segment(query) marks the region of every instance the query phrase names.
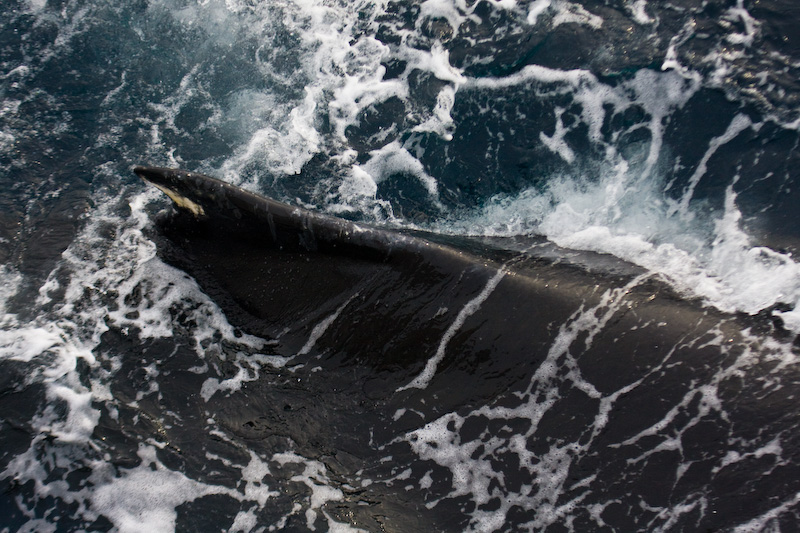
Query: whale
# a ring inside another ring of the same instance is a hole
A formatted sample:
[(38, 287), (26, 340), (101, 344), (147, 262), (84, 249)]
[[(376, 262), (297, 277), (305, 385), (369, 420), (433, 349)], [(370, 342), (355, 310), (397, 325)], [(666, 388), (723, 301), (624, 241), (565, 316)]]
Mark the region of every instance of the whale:
[[(723, 312), (677, 291), (655, 274), (607, 255), (563, 249), (539, 237), (492, 238), (448, 235), (356, 222), (268, 198), (205, 175), (177, 169), (139, 166), (133, 172), (171, 198), (172, 206), (156, 216), (154, 237), (159, 257), (189, 274), (241, 332), (267, 339), (273, 352), (289, 359), (282, 394), (305, 406), (305, 423), (287, 421), (275, 392), (276, 381), (252, 384), (224, 399), (230, 431), (249, 439), (288, 434), (307, 454), (338, 458), (328, 465), (346, 478), (375, 459), (373, 474), (378, 476), (387, 451), (418, 480), (438, 468), (450, 494), (469, 494), (481, 473), (457, 466), (458, 449), (495, 470), (495, 492), (506, 495), (484, 512), (539, 516), (547, 482), (541, 465), (560, 452), (567, 473), (549, 506), (577, 501), (603, 511), (606, 523), (626, 524), (632, 509), (679, 509), (676, 527), (721, 529), (753, 519), (775, 507), (783, 495), (799, 491), (800, 419), (790, 407), (800, 390), (796, 367), (783, 363), (798, 354), (793, 335), (769, 312), (754, 316)], [(445, 503), (411, 502), (399, 487), (371, 485), (369, 512), (390, 521), (399, 498), (426, 519), (412, 527), (452, 530), (467, 526), (448, 522)], [(351, 508), (354, 523), (367, 524), (366, 509)], [(779, 458), (770, 461), (770, 443), (780, 449)], [(751, 496), (756, 492), (772, 495), (754, 503)], [(473, 481), (459, 486), (464, 475)]]

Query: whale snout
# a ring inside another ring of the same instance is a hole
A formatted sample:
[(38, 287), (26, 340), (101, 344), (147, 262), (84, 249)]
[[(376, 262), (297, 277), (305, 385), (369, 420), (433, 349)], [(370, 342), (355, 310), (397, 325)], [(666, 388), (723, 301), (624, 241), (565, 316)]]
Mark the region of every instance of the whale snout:
[(133, 172), (143, 179), (155, 185), (166, 185), (174, 181), (174, 170), (165, 168), (144, 166), (136, 166)]
[(163, 192), (175, 203), (177, 207), (187, 210), (196, 216), (200, 217), (205, 215), (205, 210), (200, 204), (188, 198), (185, 193), (180, 190), (186, 186), (186, 178), (191, 176), (191, 174), (173, 169), (154, 167), (136, 166), (133, 171), (146, 182), (154, 186)]

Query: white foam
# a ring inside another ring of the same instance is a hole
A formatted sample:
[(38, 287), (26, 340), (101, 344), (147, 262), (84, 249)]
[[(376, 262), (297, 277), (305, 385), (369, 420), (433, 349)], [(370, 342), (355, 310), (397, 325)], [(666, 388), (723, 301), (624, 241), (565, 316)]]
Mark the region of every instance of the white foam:
[[(61, 285), (58, 281), (60, 273), (66, 271), (69, 275), (63, 302), (56, 306), (55, 312), (65, 320), (76, 322), (75, 328), (79, 331), (88, 325), (89, 342), (88, 349), (99, 342), (99, 336), (107, 330), (107, 323), (111, 323), (122, 329), (136, 327), (141, 338), (158, 338), (171, 337), (176, 327), (170, 308), (183, 308), (198, 324), (196, 335), (196, 349), (200, 357), (206, 352), (201, 343), (219, 331), (226, 340), (259, 349), (264, 346), (263, 340), (248, 335), (237, 336), (215, 303), (202, 293), (194, 281), (184, 273), (163, 263), (156, 257), (154, 244), (144, 236), (143, 231), (151, 222), (145, 208), (150, 201), (163, 199), (158, 192), (148, 188), (130, 201), (131, 214), (127, 219), (114, 214), (115, 203), (108, 198), (96, 198), (99, 208), (87, 222), (79, 235), (63, 254), (61, 265), (52, 273), (42, 287), (37, 303), (42, 305), (50, 301), (52, 293)], [(128, 305), (126, 298), (137, 291), (141, 296), (141, 304)], [(103, 231), (103, 227), (117, 227), (116, 237), (110, 240)], [(111, 309), (108, 300), (112, 293), (115, 305)]]
[(16, 142), (16, 138), (13, 134), (1, 131), (0, 132), (0, 151), (5, 152), (11, 150)]
[(232, 392), (240, 389), (244, 381), (253, 381), (244, 368), (239, 367), (237, 374), (234, 377), (222, 380), (215, 378), (207, 378), (201, 387), (200, 395), (207, 403), (216, 392), (224, 391)]
[(708, 170), (707, 166), (710, 159), (717, 151), (722, 146), (734, 139), (743, 131), (754, 126), (750, 118), (743, 114), (737, 114), (732, 120), (723, 134), (712, 139), (703, 157), (697, 165), (695, 171), (689, 179), (689, 183), (680, 201), (669, 213), (671, 215), (673, 211), (678, 211), (684, 217), (689, 218), (693, 216), (689, 211), (689, 204), (693, 197), (697, 185), (700, 180)]
[[(35, 482), (37, 495), (51, 495), (67, 502), (82, 502), (83, 516), (91, 522), (102, 512), (122, 531), (133, 531), (145, 525), (156, 531), (174, 529), (175, 506), (207, 494), (226, 494), (261, 505), (274, 494), (258, 479), (269, 473), (266, 463), (253, 457), (242, 473), (243, 493), (194, 481), (165, 468), (155, 458), (152, 446), (139, 449), (144, 465), (118, 474), (96, 456), (93, 434), (100, 417), (96, 404), (104, 403), (113, 419), (117, 410), (109, 379), (122, 365), (113, 352), (103, 353), (102, 367), (94, 354), (103, 333), (112, 326), (143, 339), (170, 337), (183, 326), (174, 313), (182, 309), (195, 325), (192, 335), (200, 362), (209, 353), (220, 352), (220, 342), (246, 347), (251, 356), (239, 351), (234, 361), (240, 370), (230, 383), (218, 382), (217, 389), (233, 389), (247, 379), (255, 379), (262, 364), (283, 365), (286, 359), (257, 353), (265, 341), (248, 335), (237, 335), (219, 310), (185, 274), (160, 262), (154, 255), (154, 246), (143, 233), (151, 221), (146, 208), (149, 201), (162, 196), (149, 190), (133, 197), (127, 216), (114, 200), (100, 193), (94, 198), (96, 208), (43, 286), (35, 304), (41, 307), (40, 315), (27, 324), (4, 308), (0, 318), (0, 358), (31, 364), (28, 381), (44, 383), (48, 401), (32, 419), (34, 438), (29, 450), (12, 459), (1, 477)], [(38, 461), (43, 441), (56, 443), (48, 452), (56, 463), (81, 468), (96, 461), (93, 487), (70, 491), (63, 480), (48, 481), (50, 475)], [(158, 392), (159, 366), (155, 363), (145, 367), (146, 385), (136, 392), (136, 399)], [(5, 268), (1, 274), (9, 281), (4, 294), (13, 294), (21, 277)], [(82, 370), (77, 360), (86, 362)]]
[(466, 2), (462, 0), (426, 0), (420, 4), (420, 15), (416, 23), (418, 29), (426, 19), (442, 19), (446, 20), (454, 35), (457, 35), (460, 27), (467, 19), (471, 10), (466, 6)]
[(374, 177), (359, 166), (355, 165), (347, 176), (343, 180), (338, 189), (339, 193), (349, 205), (357, 205), (364, 200), (376, 200), (377, 189), (377, 183)]
[(637, 23), (644, 25), (653, 23), (654, 19), (647, 14), (647, 0), (626, 0), (626, 9), (630, 12)]
[[(76, 456), (66, 447), (52, 449), (47, 460), (64, 467), (71, 465), (91, 471), (86, 484), (78, 489), (70, 490), (66, 481), (46, 481), (48, 473), (37, 449), (40, 444), (41, 436), (37, 436), (29, 450), (11, 460), (6, 470), (2, 473), (3, 477), (12, 476), (20, 483), (35, 482), (38, 495), (54, 497), (69, 503), (78, 503), (76, 515), (88, 521), (94, 521), (101, 515), (109, 519), (119, 532), (158, 531), (175, 531), (178, 506), (209, 494), (224, 494), (241, 501), (266, 501), (263, 489), (253, 493), (249, 491), (244, 495), (230, 488), (204, 483), (191, 479), (179, 472), (169, 470), (157, 458), (155, 447), (141, 444), (137, 453), (141, 461), (138, 466), (128, 469), (117, 469), (105, 460), (92, 459), (91, 454), (75, 464)], [(27, 525), (38, 531), (38, 525), (45, 521), (31, 520)], [(247, 479), (248, 486), (253, 476)]]
[[(741, 227), (741, 214), (735, 204), (736, 194), (728, 187), (724, 215), (713, 222), (714, 237), (711, 242), (690, 222), (671, 215), (658, 190), (643, 184), (635, 191), (616, 187), (612, 178), (593, 185), (581, 187), (569, 179), (553, 181), (547, 194), (531, 189), (513, 198), (499, 198), (490, 203), (471, 221), (465, 219), (449, 228), (491, 235), (511, 235), (532, 232), (544, 234), (558, 245), (568, 248), (608, 253), (662, 275), (681, 291), (691, 296), (701, 297), (708, 303), (726, 312), (741, 311), (754, 314), (779, 302), (800, 303), (800, 266), (791, 255), (752, 245)], [(797, 311), (779, 313), (788, 328), (800, 332)]]
[[(498, 494), (488, 490), (493, 483), (502, 488), (498, 508), (493, 511), (473, 510), (466, 531), (495, 531), (505, 525), (507, 513), (515, 506), (534, 512), (534, 517), (527, 525), (533, 530), (541, 530), (570, 516), (589, 492), (584, 491), (573, 499), (559, 504), (565, 491), (590, 485), (594, 478), (589, 476), (569, 484), (570, 467), (574, 459), (589, 451), (593, 441), (608, 423), (608, 415), (617, 399), (639, 385), (643, 378), (605, 396), (583, 378), (571, 351), (588, 347), (609, 322), (625, 307), (623, 295), (647, 277), (642, 276), (633, 280), (626, 286), (606, 292), (595, 307), (579, 310), (561, 327), (545, 359), (533, 375), (527, 390), (516, 394), (521, 401), (516, 407), (483, 406), (463, 416), (456, 413), (448, 413), (405, 436), (415, 453), (422, 459), (431, 460), (452, 472), (452, 490), (445, 498), (455, 498), (466, 495), (478, 505), (488, 502)], [(541, 420), (560, 398), (561, 385), (564, 381), (600, 402), (587, 438), (578, 443), (552, 442), (547, 451), (534, 453), (528, 449), (528, 439), (535, 434)], [(461, 441), (460, 429), (471, 417), (496, 420), (526, 420), (529, 424), (527, 430), (511, 432), (503, 437), (486, 432), (471, 442)], [(493, 457), (507, 453), (517, 455), (521, 469), (531, 474), (533, 485), (522, 485), (518, 491), (510, 491), (505, 485), (502, 472), (495, 471), (492, 466)], [(708, 410), (718, 408), (717, 403), (707, 402)], [(429, 506), (439, 505), (437, 500)], [(662, 364), (670, 360), (668, 355)]]
[(50, 423), (49, 433), (63, 443), (85, 443), (89, 441), (100, 417), (100, 411), (91, 407), (94, 396), (90, 390), (77, 391), (70, 387), (53, 383), (47, 390), (48, 397), (51, 401), (59, 400), (67, 403), (68, 407), (66, 420)]
[(230, 533), (248, 533), (256, 527), (258, 523), (258, 518), (252, 509), (247, 511), (240, 511), (236, 516), (233, 523), (228, 531)]
[(553, 27), (569, 23), (588, 26), (596, 29), (600, 29), (603, 23), (603, 19), (587, 10), (579, 4), (570, 2), (556, 2), (557, 12), (553, 18), (552, 23)]
[[(237, 352), (231, 362), (237, 370), (234, 376), (223, 379), (209, 377), (203, 382), (199, 395), (207, 402), (218, 392), (232, 392), (240, 390), (245, 383), (259, 380), (262, 366), (267, 365), (277, 368), (283, 368), (293, 357), (288, 357), (258, 353)], [(210, 326), (209, 330), (214, 330), (218, 322), (214, 321)], [(203, 334), (205, 328), (200, 324), (199, 334)], [(201, 373), (209, 371), (206, 365)], [(222, 326), (223, 330), (226, 325), (226, 321)]]
[(744, 8), (744, 0), (737, 0), (736, 6), (728, 9), (722, 19), (736, 23), (741, 22), (744, 27), (744, 33), (731, 33), (726, 36), (726, 40), (732, 44), (741, 44), (747, 46), (752, 46), (755, 38), (759, 30), (760, 22), (750, 15), (748, 11)]
[(393, 174), (408, 174), (416, 177), (425, 188), (434, 201), (438, 201), (438, 189), (436, 180), (425, 172), (422, 163), (408, 152), (399, 141), (394, 141), (381, 148), (370, 153), (370, 159), (363, 165), (353, 167), (354, 171), (358, 173), (362, 182), (366, 179), (362, 173), (370, 177), (363, 186), (364, 192), (370, 191), (374, 195), (372, 184), (377, 184)]
[[(9, 329), (0, 331), (0, 359), (8, 359), (17, 361), (30, 362), (33, 358), (41, 355), (62, 342), (58, 331), (54, 327), (35, 327)], [(13, 317), (7, 317), (6, 327), (14, 324)]]
[[(89, 389), (82, 385), (76, 371), (78, 359), (82, 359), (91, 367), (96, 366), (96, 361), (90, 346), (72, 335), (67, 323), (38, 325), (39, 320), (32, 323), (21, 323), (12, 315), (6, 315), (0, 324), (0, 360), (12, 360), (33, 364), (29, 367), (27, 382), (44, 382), (49, 403), (35, 418), (33, 425), (41, 435), (49, 435), (59, 442), (66, 444), (84, 444), (88, 442), (99, 419), (99, 411), (92, 406), (92, 401), (105, 390), (100, 386), (96, 386), (99, 392), (95, 393), (95, 384)], [(56, 407), (65, 406), (63, 410)]]
[[(602, 394), (582, 376), (572, 351), (585, 350), (614, 318), (627, 309), (624, 294), (648, 278), (644, 275), (632, 280), (627, 286), (605, 292), (596, 306), (579, 310), (562, 325), (544, 360), (531, 378), (528, 389), (515, 394), (521, 401), (514, 407), (485, 405), (467, 414), (449, 413), (406, 435), (407, 442), (421, 459), (433, 461), (452, 473), (452, 489), (445, 499), (467, 497), (478, 506), (494, 499), (500, 503), (495, 511), (473, 510), (465, 531), (494, 531), (502, 528), (512, 507), (517, 506), (533, 513), (526, 526), (533, 530), (543, 530), (553, 524), (569, 520), (582, 505), (596, 478), (591, 474), (579, 479), (570, 479), (571, 465), (578, 458), (592, 452), (593, 442), (609, 422), (609, 413), (617, 400), (647, 381), (647, 375), (607, 395)], [(769, 351), (786, 354), (791, 348), (775, 343), (765, 351), (759, 340), (745, 335), (738, 347), (731, 346), (720, 333), (720, 338), (704, 341), (739, 354), (734, 364), (720, 370), (710, 380), (692, 388), (662, 419), (633, 437), (611, 447), (639, 446), (646, 436), (652, 440), (631, 463), (645, 461), (649, 456), (663, 450), (683, 450), (682, 435), (710, 415), (728, 418), (718, 395), (718, 385), (760, 363)], [(564, 382), (599, 402), (594, 418), (579, 442), (550, 441), (548, 450), (531, 451), (528, 446), (544, 415), (560, 400)], [(495, 420), (527, 421), (527, 430), (508, 430), (506, 434), (485, 432), (472, 441), (462, 441), (461, 429), (471, 418)], [(518, 458), (520, 469), (530, 475), (531, 485), (520, 485), (518, 490), (508, 490), (502, 473), (492, 468), (492, 461), (505, 454), (513, 454)], [(689, 510), (695, 504), (680, 502), (667, 509), (660, 509), (667, 525)], [(750, 456), (780, 455), (783, 449), (777, 439), (746, 454)], [(698, 409), (674, 431), (665, 433), (692, 405)], [(657, 373), (672, 362), (669, 351), (650, 373)], [(738, 453), (719, 460), (718, 468), (722, 468), (740, 459)], [(600, 506), (590, 514), (599, 526), (603, 525)], [(789, 505), (782, 505), (768, 515), (774, 516), (785, 511)], [(680, 464), (676, 473), (679, 478), (686, 470), (687, 464)], [(566, 493), (576, 494), (572, 499), (563, 500)], [(422, 480), (420, 487), (429, 486), (430, 480)], [(441, 499), (429, 503), (428, 507), (436, 507)], [(501, 489), (490, 491), (492, 484)], [(681, 342), (694, 342), (684, 338)]]
[(341, 313), (359, 293), (357, 291), (342, 304), (330, 315), (315, 325), (306, 342), (300, 350), (299, 350), (297, 355), (305, 355), (313, 348), (318, 340), (337, 319)]
[(257, 502), (260, 507), (264, 507), (268, 499), (279, 496), (278, 492), (269, 490), (268, 485), (264, 482), (266, 477), (270, 475), (269, 465), (260, 458), (251, 450), (250, 453), (251, 459), (247, 466), (242, 469), (241, 479), (245, 484), (244, 496), (248, 500)]
[(350, 171), (342, 180), (338, 187), (339, 203), (329, 205), (327, 209), (336, 214), (355, 212), (371, 215), (374, 220), (395, 225), (402, 225), (404, 221), (395, 216), (390, 202), (378, 197), (378, 184), (393, 175), (400, 174), (415, 177), (425, 189), (431, 202), (441, 209), (437, 180), (426, 172), (421, 162), (398, 141), (393, 141), (378, 149), (370, 152), (370, 159), (360, 165), (354, 164), (350, 167)]
[[(300, 456), (293, 452), (284, 452), (273, 455), (272, 460), (282, 465), (289, 463), (300, 464), (304, 467), (303, 472), (292, 477), (291, 480), (305, 484), (310, 489), (309, 506), (306, 511), (306, 527), (314, 532), (316, 528), (317, 513), (327, 502), (344, 500), (344, 495), (341, 490), (330, 485), (330, 480), (327, 475), (327, 470), (323, 463)], [(326, 518), (329, 531), (340, 531), (344, 533), (355, 533), (363, 531), (346, 524), (336, 521), (323, 510), (322, 514)]]
[[(254, 162), (278, 178), (298, 173), (315, 154), (325, 152), (335, 158), (347, 149), (346, 129), (357, 123), (359, 114), (368, 107), (394, 97), (405, 99), (409, 93), (405, 80), (383, 80), (385, 69), (380, 63), (390, 55), (389, 47), (368, 34), (358, 31), (355, 26), (370, 25), (370, 19), (380, 14), (380, 8), (351, 9), (349, 5), (312, 0), (305, 0), (274, 5), (254, 5), (248, 2), (216, 2), (214, 24), (203, 22), (210, 17), (205, 7), (194, 6), (176, 11), (175, 16), (185, 24), (202, 25), (213, 39), (225, 39), (224, 35), (239, 32), (266, 43), (275, 37), (274, 32), (290, 30), (301, 41), (294, 49), (298, 68), (292, 78), (279, 80), (286, 87), (303, 85), (303, 96), (286, 99), (288, 91), (272, 94), (265, 91), (243, 90), (229, 101), (220, 124), (224, 129), (242, 132), (241, 147), (223, 165), (221, 171), (227, 180), (248, 187), (256, 187), (256, 179), (243, 171)], [(257, 58), (267, 77), (276, 78), (269, 51), (259, 51)], [(333, 135), (324, 136), (319, 131), (323, 121), (329, 122)], [(280, 103), (275, 102), (278, 95), (284, 100)], [(220, 33), (219, 27), (229, 28)], [(431, 53), (418, 53), (423, 57)]]
[[(441, 89), (437, 95), (436, 103), (429, 118), (422, 123), (414, 127), (412, 131), (419, 132), (430, 132), (435, 134), (447, 141), (451, 141), (453, 137), (452, 132), (455, 126), (452, 118), (450, 114), (455, 103), (456, 86), (446, 85)], [(441, 49), (434, 47), (431, 55), (449, 66), (448, 54)], [(456, 82), (460, 83), (464, 80), (458, 75)], [(434, 71), (443, 69), (434, 67)]]
[(791, 512), (800, 502), (800, 491), (791, 496), (781, 503), (768, 511), (744, 524), (738, 526), (732, 530), (735, 533), (757, 533), (767, 531), (778, 531), (775, 521), (780, 515)]
[(558, 155), (567, 163), (573, 163), (575, 159), (575, 155), (572, 149), (569, 147), (564, 138), (565, 134), (569, 132), (572, 128), (565, 128), (561, 118), (564, 112), (563, 108), (555, 108), (556, 119), (556, 128), (554, 132), (551, 136), (547, 136), (544, 132), (540, 132), (539, 138), (545, 146)]
[(174, 531), (177, 517), (176, 507), (182, 504), (210, 494), (227, 494), (238, 498), (238, 493), (227, 488), (208, 485), (193, 480), (180, 473), (168, 469), (157, 459), (155, 447), (141, 446), (138, 452), (143, 464), (132, 469), (123, 471), (121, 476), (107, 479), (94, 475), (96, 487), (92, 492), (90, 499), (94, 510), (111, 520), (121, 533), (146, 531)]
[(48, 0), (26, 0), (30, 10), (34, 12), (39, 12), (43, 10), (46, 6)]
[(547, 9), (551, 7), (552, 1), (550, 0), (535, 0), (530, 3), (527, 19), (528, 24), (533, 25), (537, 24), (538, 17), (544, 13)]
[[(759, 130), (760, 126), (744, 115), (736, 115), (723, 133), (711, 140), (679, 200), (674, 201), (664, 193), (673, 185), (660, 186), (658, 162), (662, 150), (665, 119), (694, 95), (700, 86), (699, 78), (675, 73), (666, 76), (644, 69), (616, 88), (607, 87), (585, 70), (561, 71), (528, 65), (519, 72), (504, 78), (484, 78), (465, 81), (463, 89), (491, 90), (530, 84), (552, 84), (554, 92), (564, 85), (582, 105), (581, 121), (588, 126), (590, 139), (602, 145), (601, 129), (609, 105), (618, 113), (633, 103), (643, 107), (651, 118), (646, 124), (652, 136), (640, 163), (633, 165), (607, 144), (605, 163), (597, 166), (598, 174), (593, 181), (572, 175), (550, 176), (546, 189), (527, 189), (513, 196), (496, 196), (471, 216), (463, 216), (435, 225), (436, 231), (496, 235), (542, 234), (564, 247), (612, 254), (662, 275), (686, 295), (700, 297), (723, 311), (756, 313), (779, 302), (794, 304), (800, 301), (800, 266), (790, 255), (751, 245), (741, 226), (741, 214), (736, 205), (736, 196), (730, 187), (727, 192), (724, 212), (716, 221), (692, 206), (696, 188), (707, 172), (713, 155), (747, 129)], [(565, 137), (568, 131), (561, 118), (563, 111), (556, 108), (554, 133), (550, 136), (540, 133), (541, 143), (569, 163), (577, 157)], [(793, 331), (800, 332), (800, 311), (777, 313)]]
[(240, 94), (233, 103), (232, 112), (226, 113), (226, 128), (236, 128), (246, 131), (248, 124), (257, 125), (253, 120), (253, 116), (263, 115), (258, 123), (267, 123), (255, 129), (243, 143), (234, 156), (228, 159), (220, 170), (229, 181), (243, 185), (241, 171), (249, 163), (257, 161), (266, 166), (268, 170), (278, 175), (289, 175), (298, 173), (309, 159), (320, 150), (321, 138), (309, 125), (315, 113), (314, 95), (308, 93), (305, 99), (288, 108), (284, 105), (277, 105), (269, 95), (255, 94)]
[(422, 372), (409, 383), (397, 389), (397, 392), (411, 388), (423, 389), (427, 387), (434, 375), (440, 362), (444, 357), (447, 346), (449, 342), (462, 326), (465, 320), (475, 313), (491, 294), (505, 275), (504, 269), (499, 269), (487, 283), (479, 294), (465, 304), (443, 335), (435, 354), (427, 360), (426, 364)]

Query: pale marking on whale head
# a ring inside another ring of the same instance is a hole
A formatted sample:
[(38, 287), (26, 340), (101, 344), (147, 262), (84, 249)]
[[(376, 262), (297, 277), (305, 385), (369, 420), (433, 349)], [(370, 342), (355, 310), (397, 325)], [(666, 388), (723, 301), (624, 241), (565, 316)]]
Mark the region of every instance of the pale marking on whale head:
[(182, 196), (175, 191), (164, 186), (144, 179), (149, 183), (165, 193), (177, 206), (188, 210), (196, 216), (204, 216), (205, 212), (202, 206), (183, 196)]

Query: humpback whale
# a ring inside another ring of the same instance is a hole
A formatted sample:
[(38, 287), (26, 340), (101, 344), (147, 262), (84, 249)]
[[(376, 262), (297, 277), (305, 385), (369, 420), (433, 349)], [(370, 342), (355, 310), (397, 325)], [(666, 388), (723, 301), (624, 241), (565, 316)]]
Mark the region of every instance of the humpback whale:
[[(495, 493), (508, 496), (481, 512), (539, 515), (548, 482), (542, 465), (557, 455), (567, 471), (549, 505), (574, 501), (603, 506), (603, 520), (625, 525), (635, 505), (687, 508), (682, 524), (692, 528), (725, 528), (767, 511), (799, 478), (798, 450), (796, 409), (788, 409), (800, 387), (794, 368), (780, 362), (795, 356), (796, 347), (777, 319), (727, 314), (680, 294), (654, 275), (608, 256), (564, 250), (540, 239), (488, 239), (455, 237), (372, 226), (281, 203), (197, 173), (154, 167), (135, 167), (135, 173), (171, 197), (176, 209), (159, 217), (155, 239), (160, 257), (190, 274), (239, 330), (271, 340), (274, 351), (290, 359), (293, 379), (304, 384), (304, 399), (283, 391), (305, 405), (316, 397), (315, 415), (299, 426), (286, 422), (274, 406), (281, 403), (269, 386), (256, 384), (225, 399), (231, 430), (250, 439), (280, 431), (299, 443), (314, 442), (314, 453), (332, 456), (345, 477), (388, 450), (418, 479), (435, 467), (445, 470), (455, 496), (475, 491), (482, 473), (458, 469), (458, 453), (493, 466)], [(387, 498), (372, 494), (372, 514), (393, 515)], [(415, 503), (417, 511), (434, 515), (447, 506)], [(771, 462), (768, 444), (782, 435), (779, 458)], [(434, 516), (423, 527), (452, 528), (445, 518)], [(750, 500), (755, 492), (768, 495), (756, 504)], [(383, 443), (379, 454), (367, 444)], [(324, 431), (332, 425), (349, 431)], [(313, 381), (321, 368), (326, 378)], [(449, 456), (440, 454), (445, 441)]]

